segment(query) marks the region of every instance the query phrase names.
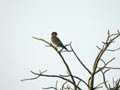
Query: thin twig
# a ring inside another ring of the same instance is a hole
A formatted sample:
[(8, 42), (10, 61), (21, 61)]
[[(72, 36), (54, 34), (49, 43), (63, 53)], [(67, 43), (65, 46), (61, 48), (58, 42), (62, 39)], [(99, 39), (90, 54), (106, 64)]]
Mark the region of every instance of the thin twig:
[(116, 69), (120, 70), (120, 68), (116, 67), (103, 67), (106, 68), (112, 69)]
[(69, 73), (73, 83), (74, 83), (74, 86), (75, 90), (77, 90), (76, 85), (76, 83), (74, 79), (71, 71), (69, 67), (61, 53), (61, 51), (59, 51), (55, 48), (57, 47), (55, 47), (50, 43), (43, 39), (39, 38), (33, 36), (32, 38), (43, 41), (44, 42), (54, 48), (55, 50), (61, 58), (67, 69)]
[[(88, 87), (88, 84), (82, 79), (76, 76), (72, 76), (76, 79), (77, 79), (82, 82)], [(66, 77), (70, 77), (70, 75), (61, 75), (59, 76)]]
[(100, 71), (102, 72), (104, 84), (107, 90), (109, 90), (109, 86), (108, 88), (107, 83), (105, 76), (105, 73), (111, 69), (107, 69), (107, 70), (103, 72), (104, 71)]
[(119, 50), (120, 50), (120, 46), (119, 48), (113, 49), (107, 49), (107, 51), (112, 51), (113, 52)]
[[(58, 75), (51, 75), (45, 74), (41, 73), (43, 74), (39, 73), (38, 73), (31, 71), (32, 74), (36, 75), (36, 77), (26, 79), (22, 79), (21, 81), (25, 81), (38, 79), (40, 77), (49, 77), (53, 78), (54, 77), (59, 78), (63, 80), (67, 81), (72, 84), (74, 85), (75, 84), (71, 81), (70, 80)], [(78, 86), (77, 88), (79, 88)]]
[(99, 69), (95, 72), (97, 73), (104, 69), (107, 65), (115, 59), (116, 58), (111, 58), (113, 59), (109, 60), (106, 64), (104, 60), (100, 59), (104, 64), (104, 66), (102, 67), (98, 67)]
[(88, 72), (90, 75), (91, 73), (91, 72), (82, 61), (77, 55), (71, 45), (70, 46), (72, 51), (75, 56), (81, 64)]
[(62, 86), (62, 90), (64, 90), (65, 85), (69, 82), (66, 82), (68, 81), (64, 82)]
[(95, 89), (94, 88), (94, 76), (95, 76), (98, 65), (99, 61), (100, 61), (102, 56), (103, 56), (104, 53), (108, 48), (111, 43), (114, 42), (115, 39), (120, 36), (120, 33), (110, 34), (109, 30), (108, 32), (108, 36), (105, 42), (103, 42), (103, 46), (99, 53), (98, 54), (95, 60), (92, 74), (89, 80), (91, 81), (89, 83), (90, 87), (89, 85), (90, 89), (91, 90)]
[(44, 89), (53, 89), (58, 90), (57, 86), (58, 82), (57, 80), (55, 86), (56, 87), (51, 87), (41, 88)]

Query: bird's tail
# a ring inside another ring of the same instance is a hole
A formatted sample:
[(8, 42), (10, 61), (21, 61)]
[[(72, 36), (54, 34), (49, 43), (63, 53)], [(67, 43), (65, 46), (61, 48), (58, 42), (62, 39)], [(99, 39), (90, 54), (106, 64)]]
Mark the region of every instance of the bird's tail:
[(67, 50), (68, 51), (69, 51), (64, 45), (63, 48)]

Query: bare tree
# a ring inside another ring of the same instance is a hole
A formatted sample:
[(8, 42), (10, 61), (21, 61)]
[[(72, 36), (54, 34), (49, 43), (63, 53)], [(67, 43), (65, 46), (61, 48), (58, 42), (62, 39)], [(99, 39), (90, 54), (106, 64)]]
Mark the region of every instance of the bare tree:
[[(75, 57), (76, 57), (80, 64), (81, 65), (83, 66), (88, 73), (89, 74), (89, 78), (88, 81), (85, 81), (84, 78), (81, 78), (76, 75), (73, 75), (72, 71), (71, 71), (70, 67), (63, 56), (62, 53), (66, 51), (63, 51), (63, 47), (61, 50), (57, 50), (57, 48), (53, 45), (47, 41), (43, 39), (32, 36), (34, 37), (31, 37), (37, 40), (39, 40), (47, 44), (47, 46), (51, 47), (57, 52), (64, 64), (66, 68), (68, 73), (65, 75), (63, 75), (61, 74), (62, 75), (44, 74), (48, 71), (47, 70), (41, 71), (39, 69), (39, 73), (37, 72), (31, 71), (31, 73), (35, 75), (35, 77), (21, 80), (22, 81), (32, 80), (37, 79), (41, 77), (46, 77), (50, 78), (51, 77), (58, 78), (64, 81), (64, 82), (65, 83), (61, 84), (61, 88), (57, 88), (58, 82), (57, 80), (55, 86), (43, 88), (43, 89), (47, 89), (62, 90), (82, 90), (82, 87), (80, 85), (81, 83), (85, 85), (88, 89), (89, 90), (95, 90), (100, 88), (104, 88), (102, 87), (105, 86), (106, 90), (120, 90), (120, 78), (119, 78), (116, 80), (115, 81), (113, 77), (113, 84), (111, 85), (107, 79), (106, 81), (106, 73), (111, 71), (112, 70), (120, 70), (120, 67), (113, 67), (108, 66), (109, 64), (113, 62), (116, 58), (114, 57), (107, 62), (104, 62), (106, 61), (102, 59), (102, 57), (107, 51), (112, 52), (119, 50), (120, 50), (120, 49), (119, 45), (117, 48), (113, 49), (109, 49), (109, 46), (113, 43), (114, 43), (116, 39), (120, 36), (120, 33), (118, 29), (116, 33), (111, 34), (109, 30), (108, 31), (106, 41), (102, 42), (103, 43), (102, 47), (98, 47), (97, 45), (98, 50), (99, 48), (99, 53), (97, 54), (95, 59), (94, 62), (93, 66), (93, 70), (90, 70), (79, 57), (74, 50), (72, 46), (72, 45), (71, 41), (69, 44), (65, 45), (65, 47), (69, 46), (70, 48), (70, 50), (66, 52), (68, 52), (73, 53)], [(95, 80), (96, 82), (95, 76), (99, 74), (100, 73), (102, 74), (102, 78), (103, 78), (102, 82), (100, 83), (96, 86), (95, 85)], [(104, 65), (100, 67), (99, 64), (101, 61), (103, 64)]]

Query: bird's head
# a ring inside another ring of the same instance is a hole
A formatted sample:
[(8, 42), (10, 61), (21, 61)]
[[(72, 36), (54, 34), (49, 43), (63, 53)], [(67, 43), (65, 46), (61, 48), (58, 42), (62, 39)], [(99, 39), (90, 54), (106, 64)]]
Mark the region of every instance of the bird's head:
[(53, 36), (57, 36), (57, 32), (52, 32), (51, 35)]

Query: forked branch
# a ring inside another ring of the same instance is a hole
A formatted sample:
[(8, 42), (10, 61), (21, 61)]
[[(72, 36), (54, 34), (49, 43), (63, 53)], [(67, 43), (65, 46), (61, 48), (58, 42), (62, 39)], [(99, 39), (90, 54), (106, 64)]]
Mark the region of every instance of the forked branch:
[(117, 33), (113, 34), (110, 34), (110, 31), (108, 31), (108, 36), (105, 42), (103, 42), (103, 44), (102, 48), (100, 48), (98, 47), (100, 51), (97, 56), (94, 63), (93, 67), (93, 71), (91, 76), (90, 79), (89, 86), (90, 84), (89, 89), (89, 90), (93, 90), (94, 88), (94, 76), (95, 76), (98, 65), (98, 64), (101, 59), (101, 58), (105, 52), (105, 50), (106, 52), (110, 44), (114, 42), (114, 40), (120, 36), (120, 32), (118, 30)]

